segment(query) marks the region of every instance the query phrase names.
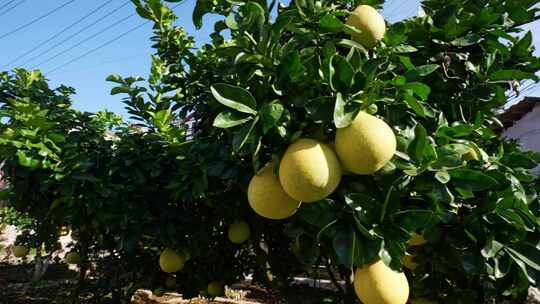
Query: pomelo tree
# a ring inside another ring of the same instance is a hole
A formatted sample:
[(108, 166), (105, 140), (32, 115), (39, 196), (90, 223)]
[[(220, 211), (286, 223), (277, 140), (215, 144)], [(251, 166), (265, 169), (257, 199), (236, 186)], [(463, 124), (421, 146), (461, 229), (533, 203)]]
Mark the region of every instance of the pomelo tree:
[[(294, 201), (303, 201), (297, 212), (275, 228), (285, 232), (298, 259), (307, 266), (322, 262), (338, 267), (342, 278), (348, 279), (353, 270), (378, 261), (397, 271), (406, 271), (412, 290), (412, 298), (427, 298), (437, 301), (478, 303), (490, 297), (522, 297), (538, 274), (538, 180), (527, 172), (538, 163), (538, 155), (519, 150), (517, 144), (501, 138), (497, 112), (507, 101), (507, 91), (516, 89), (516, 83), (529, 79), (538, 80), (535, 74), (540, 68), (540, 60), (532, 54), (532, 33), (521, 33), (520, 27), (538, 19), (537, 1), (423, 1), (421, 16), (390, 24), (385, 34), (379, 17), (362, 5), (380, 8), (383, 1), (294, 1), (286, 5), (273, 1), (198, 1), (193, 14), (193, 22), (200, 27), (207, 12), (224, 17), (215, 23), (211, 42), (193, 52), (194, 39), (173, 24), (174, 15), (158, 1), (136, 2), (140, 16), (154, 21), (156, 53), (153, 70), (169, 94), (166, 105), (183, 120), (189, 118), (193, 140), (218, 140), (231, 157), (231, 165), (256, 173), (269, 164), (274, 167), (274, 181), (270, 178), (253, 193), (264, 199), (264, 190), (278, 198), (282, 192), (272, 190), (278, 178), (283, 191)], [(408, 255), (417, 264), (413, 272), (403, 268), (401, 260)], [(326, 150), (334, 147), (344, 172), (334, 169), (334, 154)], [(251, 205), (271, 207), (273, 200), (268, 197), (266, 203), (249, 199)], [(276, 210), (283, 210), (283, 200), (279, 198)], [(246, 196), (238, 192), (238, 200), (245, 201)], [(275, 213), (266, 210), (270, 219)]]
[[(138, 287), (154, 287), (167, 283), (186, 295), (222, 293), (223, 287), (252, 272), (260, 283), (273, 276), (272, 286), (282, 287), (297, 273), (324, 265), (333, 281), (344, 280), (346, 285), (335, 284), (348, 303), (360, 297), (363, 302), (403, 303), (406, 299), (450, 303), (479, 303), (489, 298), (522, 298), (540, 272), (538, 179), (528, 172), (540, 158), (501, 137), (497, 110), (507, 102), (506, 92), (527, 79), (537, 80), (540, 59), (532, 55), (532, 33), (520, 33), (520, 27), (538, 18), (536, 1), (432, 0), (422, 2), (423, 15), (392, 24), (384, 23), (376, 11), (383, 1), (294, 1), (286, 5), (263, 1), (198, 0), (192, 18), (198, 28), (208, 13), (221, 15), (209, 42), (195, 51), (193, 38), (175, 24), (176, 17), (164, 1), (134, 1), (139, 15), (154, 22), (154, 54), (149, 79), (111, 75), (108, 80), (118, 83), (112, 94), (125, 94), (124, 102), (137, 127), (121, 125), (111, 115), (82, 113), (71, 109), (70, 88), (49, 89), (39, 72), (1, 73), (0, 94), (3, 118), (0, 150), (10, 188), (4, 193), (11, 206), (38, 221), (29, 245), (56, 244), (60, 226), (68, 225), (81, 236), (75, 247), (83, 265), (103, 257), (102, 250), (109, 252), (100, 291), (126, 297)], [(168, 247), (182, 266), (173, 279), (159, 269), (159, 257)], [(228, 228), (242, 221), (249, 240), (237, 244), (229, 241)], [(102, 134), (113, 126), (117, 130), (114, 140), (106, 140)], [(376, 290), (377, 282), (389, 287), (386, 292)]]

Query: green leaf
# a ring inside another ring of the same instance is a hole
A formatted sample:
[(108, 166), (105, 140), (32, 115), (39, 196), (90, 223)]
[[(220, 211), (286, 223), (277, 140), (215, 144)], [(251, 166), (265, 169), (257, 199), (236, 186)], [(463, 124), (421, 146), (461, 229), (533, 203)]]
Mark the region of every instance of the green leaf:
[(456, 39), (450, 42), (452, 45), (460, 47), (464, 47), (473, 45), (479, 43), (482, 39), (482, 37), (477, 34), (472, 33), (465, 36)]
[(307, 71), (307, 69), (302, 63), (300, 59), (299, 52), (296, 50), (290, 52), (285, 56), (281, 60), (281, 62), (278, 68), (279, 74), (281, 79), (285, 81), (298, 82), (302, 80), (304, 76)]
[(524, 242), (514, 244), (504, 249), (510, 252), (517, 257), (527, 265), (537, 271), (540, 271), (540, 250), (532, 244)]
[(354, 75), (354, 70), (352, 66), (345, 57), (339, 55), (335, 55), (331, 57), (329, 69), (330, 73), (330, 85), (333, 90), (340, 92), (344, 92), (348, 90), (351, 86)]
[(39, 163), (39, 161), (34, 159), (33, 158), (26, 155), (24, 151), (20, 150), (18, 150), (16, 154), (17, 154), (19, 162), (20, 165), (25, 167), (36, 168), (38, 167)]
[(443, 170), (439, 171), (438, 170), (435, 174), (435, 178), (441, 183), (444, 184), (448, 183), (450, 180), (450, 176), (447, 171)]
[(529, 56), (529, 55), (532, 51), (533, 43), (532, 45), (533, 39), (531, 31), (528, 31), (524, 37), (514, 44), (511, 51), (512, 55), (516, 56), (517, 57), (524, 57)]
[(419, 76), (426, 76), (432, 73), (437, 70), (440, 66), (441, 65), (435, 64), (427, 64), (429, 65), (424, 65), (416, 67), (416, 72), (417, 72)]
[(531, 79), (538, 80), (538, 77), (532, 73), (520, 71), (518, 70), (499, 70), (489, 75), (489, 79), (492, 81), (501, 81), (516, 80)]
[(496, 256), (504, 247), (505, 246), (501, 243), (493, 239), (491, 239), (487, 241), (485, 245), (481, 251), (482, 256), (486, 258), (492, 258)]
[(202, 18), (208, 11), (209, 10), (208, 5), (209, 2), (206, 0), (196, 0), (196, 4), (194, 10), (193, 9), (192, 19), (194, 24), (197, 29), (200, 29), (202, 26)]
[(426, 110), (422, 104), (422, 103), (417, 100), (414, 96), (407, 94), (404, 95), (405, 102), (416, 114), (422, 117), (426, 117)]
[(422, 161), (424, 157), (424, 152), (428, 144), (427, 133), (426, 129), (419, 123), (418, 122), (415, 128), (415, 139), (412, 146), (414, 147), (414, 153), (416, 160), (418, 163), (422, 163)]
[(240, 112), (251, 114), (257, 114), (256, 107), (257, 107), (256, 102), (254, 98), (250, 92), (240, 87), (230, 85), (226, 84), (216, 84), (211, 87), (212, 94), (217, 101), (222, 104), (228, 107), (236, 110)]
[(400, 45), (392, 48), (395, 53), (411, 53), (419, 51), (414, 47), (409, 45)]
[(346, 267), (351, 268), (361, 259), (362, 254), (356, 233), (354, 228), (348, 225), (341, 225), (336, 232), (333, 239), (333, 247), (336, 254), (338, 258), (339, 263)]
[(336, 44), (337, 44), (344, 47), (353, 48), (358, 50), (367, 56), (368, 52), (363, 46), (355, 41), (348, 39), (339, 39), (341, 40), (337, 40)]
[(247, 117), (240, 114), (240, 113), (228, 111), (224, 111), (220, 113), (219, 113), (214, 120), (213, 125), (214, 127), (221, 128), (229, 128), (243, 124), (252, 119), (254, 118), (250, 116)]
[(396, 213), (392, 215), (399, 223), (400, 227), (410, 232), (417, 231), (421, 231), (432, 227), (436, 225), (440, 220), (439, 216), (434, 212), (430, 210), (404, 210)]
[(343, 28), (343, 22), (340, 21), (335, 15), (329, 14), (324, 16), (320, 19), (320, 25), (323, 30), (330, 32), (337, 32), (342, 30)]
[(337, 128), (344, 128), (350, 125), (358, 113), (360, 108), (359, 106), (355, 107), (348, 107), (341, 94), (342, 93), (338, 93), (336, 99), (333, 120), (334, 118), (334, 123)]
[(449, 171), (449, 174), (452, 178), (454, 184), (458, 187), (471, 191), (483, 191), (488, 190), (498, 185), (497, 180), (479, 171), (474, 170), (470, 169), (461, 168)]
[(309, 224), (319, 228), (324, 227), (334, 220), (337, 216), (332, 208), (332, 202), (329, 200), (323, 200), (323, 201), (312, 203), (307, 204), (303, 204), (298, 212), (300, 217)]
[(264, 104), (260, 110), (261, 119), (263, 126), (263, 132), (265, 133), (269, 130), (274, 127), (281, 117), (284, 111), (283, 105), (277, 101), (272, 102)]
[(409, 90), (419, 97), (420, 97), (420, 99), (424, 101), (428, 98), (431, 91), (431, 88), (427, 85), (423, 83), (417, 82), (409, 82), (411, 83), (407, 83), (404, 87), (405, 90)]

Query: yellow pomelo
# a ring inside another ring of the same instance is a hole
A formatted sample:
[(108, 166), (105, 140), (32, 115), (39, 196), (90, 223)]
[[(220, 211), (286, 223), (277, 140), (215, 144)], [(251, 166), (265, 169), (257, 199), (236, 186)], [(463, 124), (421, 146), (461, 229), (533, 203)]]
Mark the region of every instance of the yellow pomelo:
[(238, 221), (231, 224), (228, 229), (228, 237), (231, 242), (236, 244), (240, 244), (245, 242), (245, 241), (249, 239), (250, 235), (250, 228), (248, 224), (246, 222), (242, 221)]
[(162, 270), (167, 273), (173, 273), (182, 270), (184, 266), (185, 262), (185, 258), (181, 255), (176, 252), (173, 249), (167, 248), (161, 252), (159, 260), (159, 264)]
[(427, 242), (423, 236), (423, 235), (418, 234), (416, 233), (412, 233), (411, 237), (408, 242), (408, 246), (420, 246), (426, 244)]
[(415, 255), (407, 254), (405, 254), (401, 259), (401, 264), (405, 267), (413, 271), (417, 268), (419, 264), (416, 262), (415, 261)]
[(294, 199), (303, 202), (314, 202), (325, 198), (333, 192), (339, 184), (342, 175), (341, 166), (336, 155), (332, 149), (326, 145), (313, 139), (300, 139), (288, 147), (281, 161), (279, 171), (279, 180), (285, 192)]
[(352, 12), (347, 21), (347, 24), (363, 32), (360, 34), (353, 34), (353, 39), (368, 49), (373, 48), (377, 43), (378, 41), (383, 40), (386, 29), (385, 21), (382, 15), (378, 13), (376, 9), (368, 5), (360, 5)]
[(70, 252), (65, 255), (65, 259), (66, 263), (71, 264), (79, 264), (81, 260), (80, 255), (76, 252)]
[(208, 295), (212, 297), (216, 297), (224, 294), (224, 288), (223, 283), (215, 281), (209, 283), (207, 289)]
[(365, 304), (406, 304), (409, 296), (409, 285), (406, 277), (404, 273), (396, 272), (391, 269), (379, 260), (379, 261), (361, 268), (358, 268), (355, 273), (354, 284), (355, 291), (360, 300)]
[(29, 247), (22, 245), (17, 245), (13, 247), (12, 251), (14, 256), (18, 258), (21, 258), (26, 256), (29, 252)]
[(335, 140), (336, 152), (344, 168), (356, 174), (369, 175), (374, 173), (380, 169), (392, 158), (396, 151), (396, 138), (391, 128), (382, 120), (372, 115), (360, 111), (349, 127), (342, 128), (337, 130)]
[(287, 218), (293, 215), (297, 210), (300, 204), (299, 202), (293, 199), (285, 193), (277, 177), (274, 173), (274, 165), (270, 164), (259, 171), (251, 180), (248, 189), (248, 200), (251, 207), (256, 213), (265, 218), (278, 220)]

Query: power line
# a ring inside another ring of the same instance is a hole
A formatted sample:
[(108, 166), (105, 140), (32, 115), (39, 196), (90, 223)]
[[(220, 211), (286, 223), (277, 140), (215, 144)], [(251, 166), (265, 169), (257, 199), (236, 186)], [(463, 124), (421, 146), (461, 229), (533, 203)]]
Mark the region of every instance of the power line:
[(5, 4), (1, 6), (0, 5), (0, 10), (1, 10), (7, 7), (12, 3), (16, 1), (17, 0), (12, 0), (10, 1), (9, 1)]
[(101, 21), (112, 15), (121, 9), (125, 6), (131, 2), (128, 0), (121, 5), (117, 7), (105, 15), (99, 18), (93, 22), (84, 27), (78, 31), (74, 33), (45, 50), (41, 52), (37, 55), (27, 60), (20, 64), (20, 66), (23, 66), (28, 63), (33, 61), (55, 49), (59, 46), (67, 42), (78, 35), (92, 27), (97, 24)]
[(393, 9), (391, 13), (389, 11), (388, 18), (389, 18), (396, 15), (397, 14), (393, 14), (397, 11), (399, 11), (399, 9), (405, 5), (408, 1), (407, 0), (403, 0), (398, 6)]
[(130, 18), (137, 14), (133, 13), (117, 21), (112, 24), (93, 34), (89, 36), (68, 48), (60, 52), (45, 60), (38, 63), (38, 64), (34, 65), (33, 69), (44, 64), (49, 62), (54, 59), (66, 53), (96, 37)]
[(67, 26), (61, 30), (44, 41), (36, 45), (36, 46), (24, 53), (15, 58), (1, 67), (0, 70), (8, 66), (22, 58), (23, 58), (32, 53), (41, 47), (45, 45), (70, 29), (74, 26), (80, 23), (107, 5), (112, 2), (108, 0), (102, 4), (82, 17), (76, 21)]
[(22, 25), (15, 29), (0, 36), (0, 40), (9, 36), (33, 24), (41, 20), (58, 11), (64, 7), (72, 3), (77, 0), (70, 0), (48, 12), (44, 14), (39, 17), (34, 19), (27, 23)]
[[(102, 48), (112, 43), (142, 27), (150, 22), (149, 20), (148, 20), (132, 28), (125, 32), (124, 32), (117, 36), (86, 52), (75, 58), (43, 74), (51, 75), (50, 74), (67, 66), (87, 56), (92, 53), (97, 51)], [(187, 1), (183, 0), (172, 7), (173, 9), (176, 8)]]
[[(25, 2), (27, 0), (21, 0), (21, 1), (12, 6), (8, 8), (4, 11), (0, 12), (0, 16), (2, 16), (6, 14), (12, 10), (16, 8)], [(13, 2), (14, 1), (11, 1), (7, 3), (9, 4), (11, 2)], [(2, 9), (1, 7), (0, 10)]]

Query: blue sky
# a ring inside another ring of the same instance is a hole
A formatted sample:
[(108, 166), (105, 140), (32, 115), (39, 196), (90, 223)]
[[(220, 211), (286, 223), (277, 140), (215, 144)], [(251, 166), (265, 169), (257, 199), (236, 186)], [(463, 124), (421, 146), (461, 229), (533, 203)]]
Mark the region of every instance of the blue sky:
[[(126, 76), (147, 76), (150, 64), (151, 44), (151, 25), (147, 24), (103, 48), (52, 73), (48, 72), (109, 41), (121, 34), (143, 23), (142, 19), (136, 15), (128, 17), (135, 12), (133, 5), (123, 0), (0, 0), (0, 37), (26, 23), (65, 4), (66, 5), (51, 15), (20, 31), (0, 39), (0, 69), (4, 70), (19, 66), (27, 68), (40, 68), (48, 76), (53, 86), (64, 84), (74, 87), (78, 92), (74, 97), (75, 107), (87, 111), (97, 111), (105, 108), (121, 114), (127, 118), (120, 96), (109, 96), (112, 85), (104, 80), (107, 76), (114, 73)], [(174, 10), (179, 18), (178, 23), (190, 34), (194, 36), (199, 44), (208, 40), (208, 36), (211, 31), (215, 17), (207, 16), (203, 28), (196, 31), (190, 18), (196, 0), (187, 0)], [(416, 15), (418, 11), (419, 0), (388, 0), (382, 14), (391, 22)], [(4, 65), (30, 50), (93, 10), (97, 12), (56, 38), (24, 57), (8, 66)], [(540, 50), (540, 22), (528, 27), (536, 34), (534, 38), (537, 50)], [(111, 13), (115, 8), (119, 9), (95, 25), (89, 26), (100, 18)], [(540, 95), (540, 87), (533, 91), (529, 91), (529, 95)], [(89, 28), (76, 36), (72, 35), (85, 27)], [(101, 34), (97, 33), (114, 24), (117, 24)], [(38, 57), (38, 55), (57, 45), (59, 46)], [(59, 43), (70, 36), (74, 37), (64, 43)], [(4, 10), (16, 6), (8, 12)]]

